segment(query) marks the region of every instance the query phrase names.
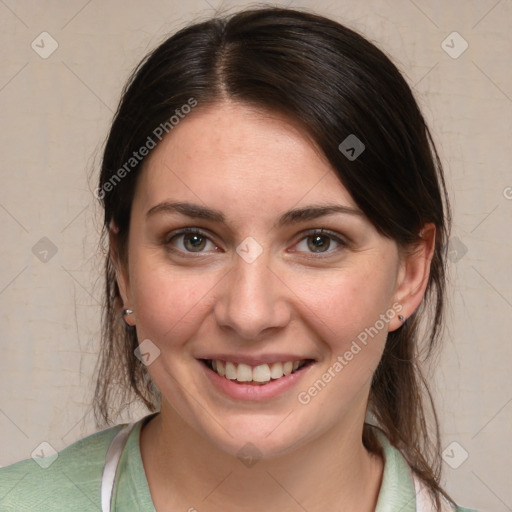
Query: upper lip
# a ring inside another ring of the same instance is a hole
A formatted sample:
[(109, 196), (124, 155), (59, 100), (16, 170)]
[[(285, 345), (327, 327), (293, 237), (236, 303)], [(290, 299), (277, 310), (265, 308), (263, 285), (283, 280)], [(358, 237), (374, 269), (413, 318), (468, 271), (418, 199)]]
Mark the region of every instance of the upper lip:
[(208, 354), (198, 357), (198, 359), (207, 360), (218, 360), (230, 362), (238, 364), (239, 363), (246, 364), (250, 366), (257, 366), (263, 364), (269, 364), (279, 362), (310, 360), (314, 358), (289, 354), (264, 354), (256, 356), (244, 355), (241, 354), (233, 355), (222, 353), (224, 354)]

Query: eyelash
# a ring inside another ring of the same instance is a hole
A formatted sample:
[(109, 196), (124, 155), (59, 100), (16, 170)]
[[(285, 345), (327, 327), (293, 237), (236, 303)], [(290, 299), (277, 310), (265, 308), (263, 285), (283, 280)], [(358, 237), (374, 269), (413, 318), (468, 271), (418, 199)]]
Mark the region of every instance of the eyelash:
[[(323, 252), (308, 252), (316, 258), (328, 257), (341, 248), (347, 247), (348, 243), (342, 239), (333, 232), (320, 228), (315, 228), (307, 231), (301, 234), (301, 238), (293, 245), (296, 245), (305, 240), (311, 237), (320, 236), (330, 239), (339, 245), (337, 248)], [(199, 255), (203, 254), (203, 251), (199, 251), (195, 253), (191, 251), (183, 251), (179, 249), (171, 248), (171, 242), (181, 236), (189, 234), (195, 234), (207, 239), (209, 241), (216, 245), (205, 232), (197, 228), (184, 228), (170, 234), (165, 240), (165, 244), (172, 252), (176, 253), (191, 255), (197, 254)], [(301, 252), (299, 251), (291, 251), (294, 252)]]

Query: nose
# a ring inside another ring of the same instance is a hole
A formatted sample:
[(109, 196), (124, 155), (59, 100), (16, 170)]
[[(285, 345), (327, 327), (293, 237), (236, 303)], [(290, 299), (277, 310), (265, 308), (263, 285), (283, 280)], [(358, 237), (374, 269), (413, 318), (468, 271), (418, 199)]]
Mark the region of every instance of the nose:
[(291, 292), (275, 272), (271, 269), (269, 260), (264, 251), (256, 260), (249, 263), (237, 255), (232, 268), (224, 280), (215, 304), (214, 313), (219, 326), (230, 329), (236, 333), (236, 337), (248, 341), (258, 340), (277, 329), (285, 327), (289, 323), (291, 316), (290, 305), (286, 294)]

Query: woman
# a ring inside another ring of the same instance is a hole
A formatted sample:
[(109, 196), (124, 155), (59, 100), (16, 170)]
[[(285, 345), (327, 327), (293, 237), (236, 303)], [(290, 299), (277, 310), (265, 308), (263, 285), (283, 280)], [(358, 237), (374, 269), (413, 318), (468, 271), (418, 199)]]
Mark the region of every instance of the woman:
[(97, 196), (103, 203), (109, 245), (102, 346), (95, 409), (106, 425), (136, 396), (154, 413), (131, 425), (109, 428), (66, 448), (44, 471), (28, 460), (2, 470), (2, 510), (63, 510), (73, 505), (81, 510), (197, 511), (323, 510), (350, 511), (468, 510), (456, 506), (440, 485), (440, 451), (437, 421), (432, 408), (434, 431), (428, 430), (424, 394), (432, 405), (419, 365), (420, 354), (430, 355), (436, 347), (443, 318), (445, 251), (450, 215), (441, 166), (424, 120), (406, 82), (386, 55), (359, 35), (333, 21), (315, 15), (284, 9), (259, 9), (192, 25), (167, 40), (141, 63), (125, 89), (106, 144)]

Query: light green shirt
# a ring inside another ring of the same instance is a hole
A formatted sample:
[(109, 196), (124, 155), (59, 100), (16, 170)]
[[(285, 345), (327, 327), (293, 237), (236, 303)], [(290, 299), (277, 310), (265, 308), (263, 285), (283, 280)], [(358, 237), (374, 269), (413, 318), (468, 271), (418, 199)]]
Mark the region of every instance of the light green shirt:
[[(35, 460), (29, 459), (0, 469), (0, 512), (15, 512), (90, 511), (101, 512), (100, 494), (102, 474), (107, 450), (112, 440), (123, 425), (119, 425), (84, 438), (61, 451), (53, 462), (49, 459), (39, 459), (39, 465)], [(156, 512), (152, 500), (141, 457), (139, 441), (141, 427), (150, 417), (139, 420), (129, 436), (121, 457), (114, 490), (114, 501), (113, 510), (124, 511)], [(383, 448), (385, 463), (382, 483), (375, 512), (416, 512), (415, 490), (409, 467), (400, 452), (389, 443), (384, 435), (378, 434), (379, 440)], [(197, 503), (191, 503), (191, 507), (201, 511), (201, 498), (198, 497)], [(457, 512), (477, 512), (458, 507)], [(50, 464), (46, 469), (40, 466)]]

